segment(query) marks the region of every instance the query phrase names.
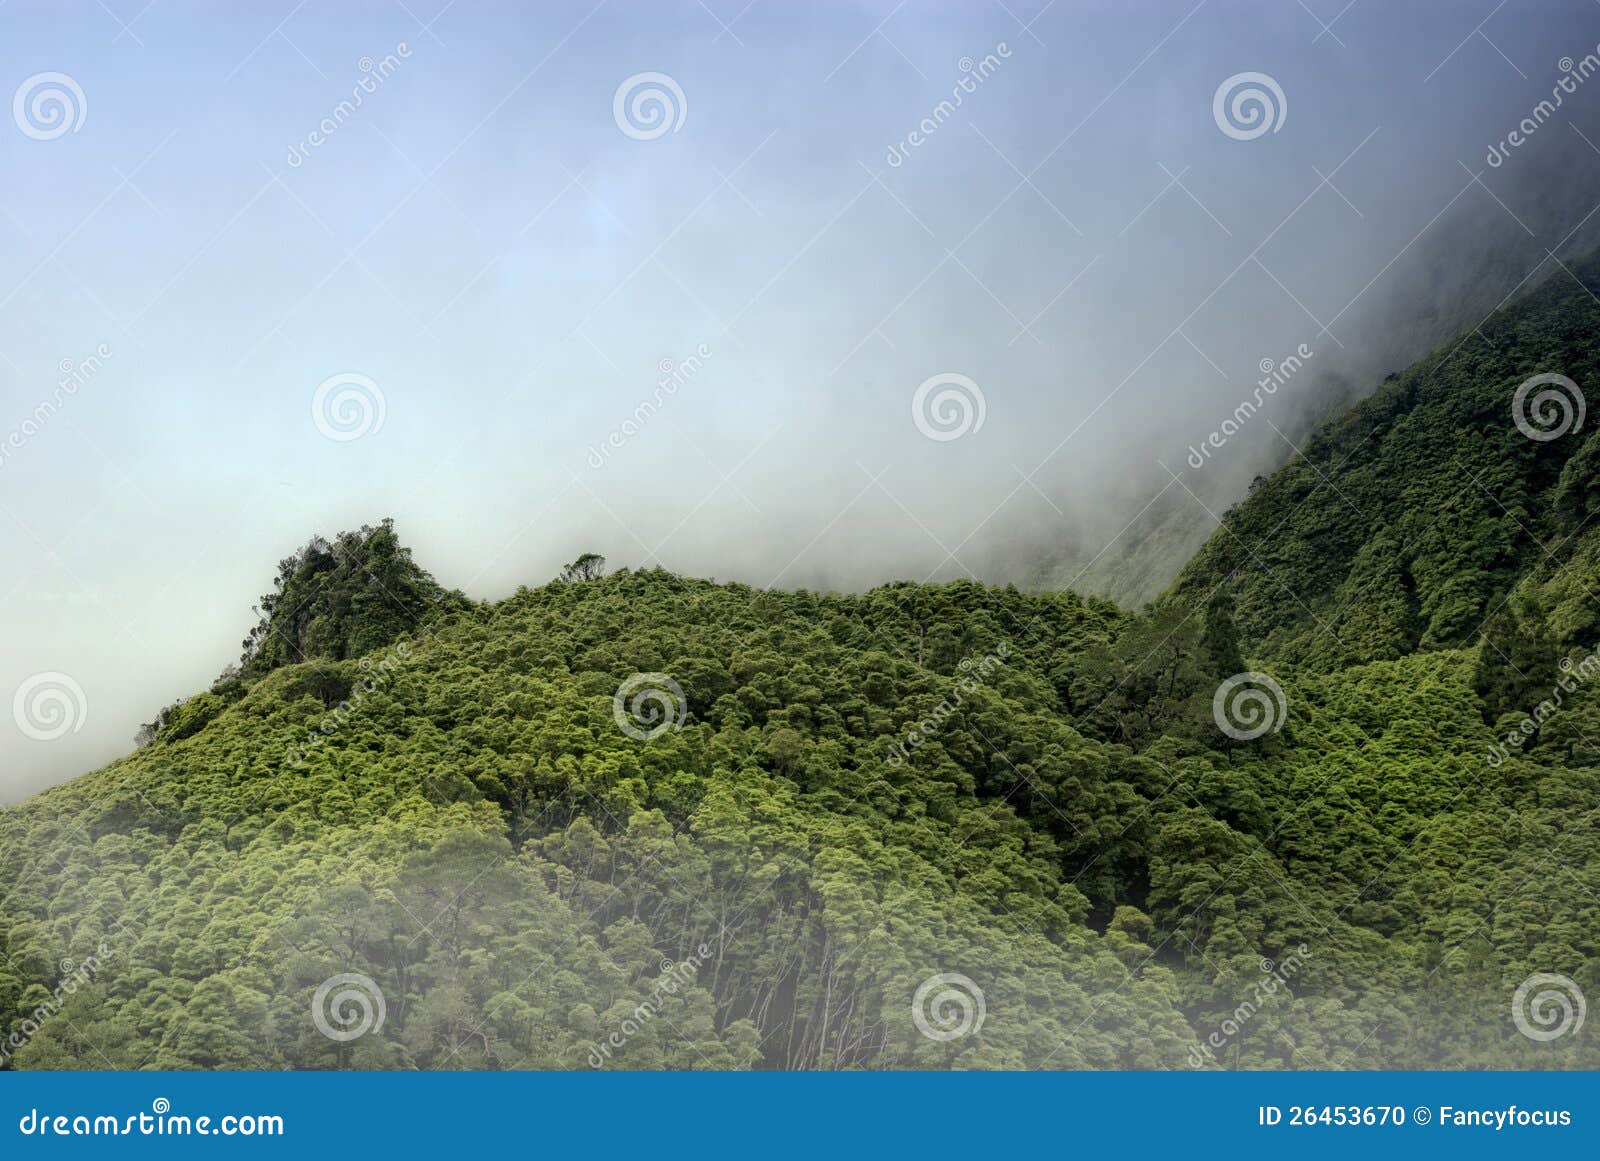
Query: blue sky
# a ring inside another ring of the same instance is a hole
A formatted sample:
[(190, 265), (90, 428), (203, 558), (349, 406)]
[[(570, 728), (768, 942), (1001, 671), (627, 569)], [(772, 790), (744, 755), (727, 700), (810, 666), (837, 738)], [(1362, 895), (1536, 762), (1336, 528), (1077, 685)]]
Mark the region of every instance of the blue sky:
[[(1578, 103), (1493, 171), (1484, 155), (1600, 37), (1595, 3), (982, 3), (491, 3), (432, 0), (223, 4), (12, 0), (0, 8), (0, 77), (17, 92), (46, 72), (71, 77), (74, 130), (3, 122), (0, 153), (0, 442), (56, 394), (64, 362), (92, 373), (0, 460), (0, 693), (43, 673), (67, 673), (84, 693), (72, 731), (40, 741), (0, 714), (0, 800), (108, 760), (163, 703), (199, 690), (233, 656), (276, 561), (308, 537), (392, 515), (421, 562), (478, 598), (542, 582), (581, 551), (757, 584), (857, 586), (899, 577), (996, 576), (1018, 538), (1110, 537), (1155, 494), (1272, 362), (1308, 344), (1316, 366), (1359, 376), (1405, 271), (1457, 217), (1514, 230), (1536, 154), (1600, 132)], [(919, 384), (959, 374), (983, 395), (984, 424), (954, 439), (929, 439), (909, 411)], [(1239, 140), (1215, 121), (1213, 97), (1231, 76), (1270, 75), (1282, 93), (1277, 130)], [(647, 72), (672, 78), (675, 130), (629, 135), (613, 116), (618, 87)], [(339, 375), (383, 411), (357, 439), (330, 438), (311, 412), (319, 384)], [(1279, 435), (1246, 431), (1196, 491), (1214, 497), (1286, 455)], [(595, 469), (589, 454), (649, 400), (659, 404)], [(1284, 422), (1317, 404), (1306, 376), (1280, 397)], [(948, 116), (938, 107), (987, 55), (996, 62)], [(394, 60), (352, 111), (340, 107), (386, 56)], [(886, 158), (928, 117), (935, 127), (894, 166)], [(665, 396), (659, 367), (699, 360)]]

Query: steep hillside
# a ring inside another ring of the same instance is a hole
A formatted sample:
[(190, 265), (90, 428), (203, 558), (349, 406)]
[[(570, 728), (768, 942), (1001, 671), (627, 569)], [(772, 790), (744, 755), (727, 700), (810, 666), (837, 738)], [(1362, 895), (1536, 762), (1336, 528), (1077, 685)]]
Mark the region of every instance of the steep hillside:
[[(1172, 591), (1179, 600), (1196, 601), (1222, 586), (1235, 594), (1241, 633), (1250, 648), (1291, 663), (1336, 666), (1474, 643), (1525, 573), (1567, 560), (1594, 528), (1595, 491), (1600, 485), (1600, 438), (1593, 418), (1582, 417), (1581, 391), (1600, 384), (1600, 299), (1600, 256), (1568, 270), (1559, 267), (1533, 291), (1401, 374), (1314, 438), (1297, 458), (1236, 506), (1182, 574)], [(1518, 386), (1539, 375), (1563, 375), (1578, 387), (1540, 383), (1517, 402)]]

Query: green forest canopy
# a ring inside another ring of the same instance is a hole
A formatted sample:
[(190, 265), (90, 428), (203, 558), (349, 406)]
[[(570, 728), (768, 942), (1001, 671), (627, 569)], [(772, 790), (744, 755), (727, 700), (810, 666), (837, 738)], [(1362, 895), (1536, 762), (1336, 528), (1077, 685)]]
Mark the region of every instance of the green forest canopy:
[[(1382, 387), (1236, 506), (1165, 597), (1138, 613), (1074, 593), (896, 582), (859, 595), (759, 590), (576, 559), (557, 581), (485, 604), (444, 588), (412, 561), (387, 520), (286, 558), (240, 658), (210, 689), (161, 712), (130, 756), (0, 814), (0, 1061), (17, 1068), (1147, 1068), (1600, 1067), (1592, 1025), (1546, 1041), (1521, 1033), (1512, 998), (1531, 975), (1553, 972), (1600, 996), (1600, 681), (1599, 435), (1582, 426), (1553, 439), (1528, 439), (1511, 420), (1516, 385), (1540, 372), (1600, 383), (1594, 262), (1552, 280)], [(364, 1036), (330, 1037), (311, 1012), (337, 976), (370, 980)], [(930, 1035), (912, 1009), (935, 976), (955, 977), (966, 1002), (959, 1035)], [(1245, 671), (1269, 676), (1254, 719), (1229, 719), (1217, 693)]]

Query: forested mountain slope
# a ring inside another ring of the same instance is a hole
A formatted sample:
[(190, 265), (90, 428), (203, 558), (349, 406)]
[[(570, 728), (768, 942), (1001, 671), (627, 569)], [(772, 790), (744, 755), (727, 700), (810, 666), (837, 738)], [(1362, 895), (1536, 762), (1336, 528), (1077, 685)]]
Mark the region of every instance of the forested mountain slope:
[(1551, 439), (1524, 436), (1512, 418), (1518, 384), (1539, 372), (1594, 380), (1596, 304), (1577, 282), (1554, 279), (1352, 411), (1234, 510), (1168, 596), (1137, 616), (1100, 600), (971, 584), (885, 586), (860, 596), (769, 591), (587, 564), (495, 604), (472, 604), (412, 563), (385, 522), (286, 559), (238, 667), (157, 721), (136, 753), (0, 814), (0, 1066), (24, 1068), (1002, 1067), (1139, 1068), (1600, 1067), (1595, 1028), (1567, 1019), (1559, 1036), (1535, 1036), (1551, 1010), (1512, 1002), (1536, 975), (1600, 996), (1600, 680), (1594, 637), (1599, 541), (1589, 535), (1597, 451), (1587, 424)]
[[(1600, 255), (1571, 267), (1558, 267), (1533, 290), (1386, 383), (1379, 391), (1318, 433), (1295, 459), (1234, 508), (1173, 586), (1179, 599), (1200, 600), (1220, 586), (1235, 593), (1240, 631), (1249, 648), (1290, 662), (1337, 666), (1474, 643), (1525, 573), (1567, 560), (1590, 532), (1600, 493), (1600, 427), (1582, 415), (1581, 391), (1600, 383)], [(1557, 383), (1537, 384), (1517, 403), (1518, 386), (1538, 375), (1560, 375), (1576, 384), (1580, 395)]]

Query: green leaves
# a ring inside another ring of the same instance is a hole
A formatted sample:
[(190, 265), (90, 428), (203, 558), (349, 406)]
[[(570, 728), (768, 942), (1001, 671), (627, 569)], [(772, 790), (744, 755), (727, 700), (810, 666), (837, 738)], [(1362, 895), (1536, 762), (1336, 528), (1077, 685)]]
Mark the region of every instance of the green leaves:
[[(239, 667), (151, 723), (152, 746), (0, 815), (0, 1015), (15, 1067), (432, 1068), (1342, 1067), (1527, 1064), (1531, 1046), (1500, 1026), (1511, 989), (1537, 970), (1599, 988), (1600, 830), (1600, 695), (1568, 676), (1600, 640), (1593, 440), (1527, 441), (1511, 425), (1507, 384), (1550, 360), (1600, 382), (1591, 338), (1600, 314), (1580, 289), (1551, 284), (1486, 327), (1493, 342), (1426, 359), (1308, 444), (1305, 456), (1251, 490), (1168, 595), (1136, 615), (1069, 593), (897, 582), (860, 595), (754, 590), (577, 558), (555, 583), (475, 606), (415, 565), (387, 522), (309, 544), (282, 563)], [(1221, 683), (1267, 671), (1286, 698), (1280, 730), (1223, 732), (1212, 704)], [(921, 986), (957, 978), (986, 1016), (958, 1037), (927, 1036), (910, 1012)], [(329, 1036), (312, 1011), (336, 981), (360, 983), (381, 1016), (353, 1037)], [(682, 694), (660, 731), (619, 727), (618, 692), (642, 675)], [(105, 942), (106, 967), (58, 1003), (63, 962)], [(1545, 1067), (1600, 1064), (1592, 1038), (1536, 1060)], [(1304, 947), (1305, 968), (1268, 986), (1262, 964)]]

